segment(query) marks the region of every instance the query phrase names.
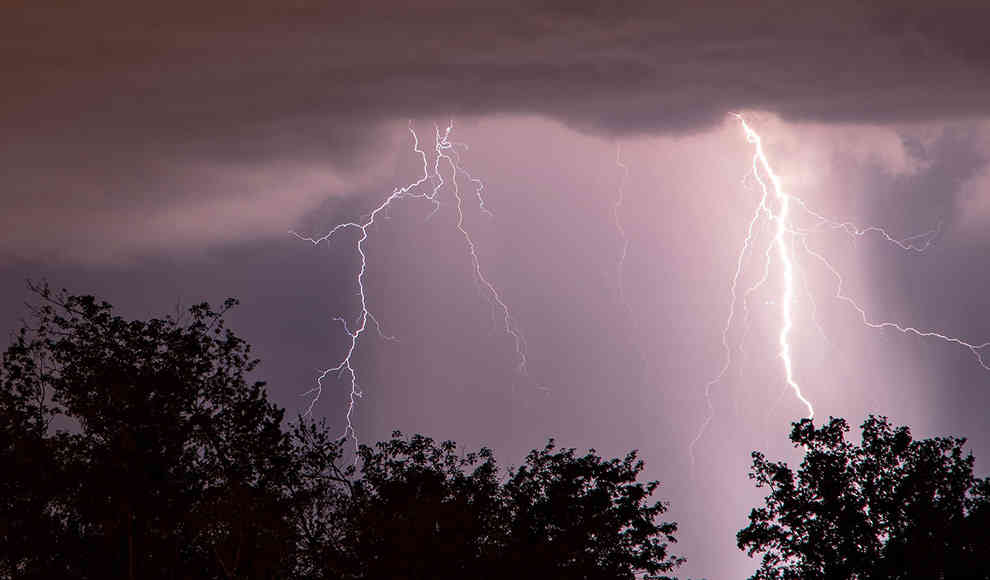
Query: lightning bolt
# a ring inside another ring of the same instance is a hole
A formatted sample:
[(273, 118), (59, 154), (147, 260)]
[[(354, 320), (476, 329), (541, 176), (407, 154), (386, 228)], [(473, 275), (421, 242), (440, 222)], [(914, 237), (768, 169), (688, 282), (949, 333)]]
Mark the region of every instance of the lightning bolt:
[[(630, 240), (622, 220), (620, 213), (625, 203), (625, 194), (630, 175), (630, 168), (622, 159), (621, 142), (616, 141), (614, 164), (621, 172), (614, 199), (610, 209), (612, 221), (620, 242), (615, 272), (615, 285), (619, 302), (624, 309), (628, 324), (634, 335), (639, 335), (639, 318), (626, 298), (624, 278), (625, 264), (630, 246)], [(644, 349), (639, 340), (633, 340), (632, 348), (638, 359), (638, 383), (642, 386), (647, 376), (647, 368), (648, 360)]]
[(990, 341), (977, 344), (971, 343), (956, 337), (933, 330), (924, 330), (890, 321), (876, 321), (871, 319), (864, 308), (843, 292), (843, 278), (836, 268), (823, 256), (807, 246), (807, 240), (801, 237), (802, 246), (807, 253), (823, 264), (836, 279), (836, 290), (834, 294), (835, 298), (848, 304), (857, 312), (865, 326), (876, 329), (893, 329), (904, 334), (911, 334), (923, 338), (933, 338), (962, 347), (970, 351), (980, 366), (986, 370), (990, 370), (990, 364), (984, 357), (983, 350), (990, 347)]
[[(732, 358), (732, 353), (728, 338), (729, 333), (735, 318), (735, 309), (738, 299), (737, 295), (739, 283), (746, 257), (749, 253), (754, 241), (756, 226), (760, 219), (761, 215), (766, 214), (772, 218), (768, 202), (768, 190), (762, 186), (762, 196), (748, 224), (742, 247), (737, 257), (735, 270), (730, 285), (730, 292), (729, 311), (724, 325), (721, 332), (721, 341), (724, 357), (724, 361), (717, 375), (704, 385), (704, 398), (707, 411), (706, 416), (697, 434), (689, 445), (689, 450), (692, 466), (695, 462), (694, 449), (714, 418), (714, 409), (711, 397), (711, 390), (725, 375), (731, 366)], [(766, 266), (761, 283), (769, 277), (769, 256), (773, 246), (768, 246), (766, 253)], [(754, 155), (753, 163), (754, 171), (757, 167), (757, 159)], [(755, 290), (755, 286), (746, 292), (748, 294)]]
[[(763, 217), (773, 226), (773, 236), (763, 253), (763, 272), (757, 282), (743, 293), (742, 306), (745, 314), (744, 321), (748, 328), (748, 297), (768, 281), (774, 256), (779, 263), (782, 287), (779, 297), (780, 324), (777, 336), (778, 356), (782, 362), (785, 385), (806, 408), (808, 418), (814, 418), (814, 407), (804, 394), (795, 377), (790, 335), (794, 327), (793, 310), (795, 295), (795, 251), (799, 249), (825, 267), (837, 281), (834, 298), (847, 304), (857, 312), (865, 326), (876, 329), (893, 329), (905, 334), (944, 341), (968, 349), (982, 368), (990, 371), (990, 365), (982, 352), (990, 346), (990, 342), (975, 344), (935, 330), (927, 330), (891, 321), (877, 321), (871, 318), (863, 307), (843, 291), (843, 279), (838, 269), (820, 253), (810, 248), (807, 241), (809, 235), (826, 228), (841, 231), (851, 236), (860, 237), (873, 234), (905, 251), (924, 253), (941, 233), (942, 222), (934, 229), (898, 240), (880, 226), (860, 227), (851, 222), (833, 220), (812, 209), (803, 199), (785, 193), (781, 179), (774, 171), (768, 159), (760, 136), (739, 113), (732, 113), (743, 129), (746, 139), (754, 148), (750, 173), (759, 185), (761, 197), (750, 219), (730, 284), (729, 312), (721, 332), (723, 363), (715, 377), (705, 384), (703, 390), (707, 413), (698, 433), (689, 445), (692, 467), (695, 462), (694, 449), (715, 417), (711, 391), (725, 376), (732, 364), (732, 349), (729, 343), (729, 333), (734, 324), (739, 284), (747, 257), (752, 252), (756, 238), (756, 227)], [(796, 228), (791, 213), (797, 207), (816, 222), (812, 228)], [(812, 298), (812, 317), (817, 308)], [(806, 280), (802, 277), (809, 298)], [(742, 353), (742, 340), (739, 349)], [(821, 331), (816, 318), (815, 323)]]
[(482, 181), (473, 177), (459, 165), (460, 157), (449, 138), (452, 127), (452, 122), (441, 135), (440, 130), (436, 127), (436, 155), (435, 174), (438, 178), (439, 184), (434, 190), (434, 195), (442, 183), (442, 175), (439, 170), (439, 164), (441, 159), (447, 162), (452, 172), (452, 182), (457, 219), (456, 227), (463, 237), (472, 263), (475, 280), (487, 293), (492, 303), (493, 311), (497, 310), (501, 313), (504, 332), (513, 338), (518, 361), (516, 370), (522, 374), (526, 373), (527, 360), (525, 339), (514, 323), (509, 309), (498, 291), (486, 276), (481, 266), (477, 251), (476, 245), (468, 231), (464, 227), (463, 201), (457, 176), (462, 173), (475, 187), (475, 196), (478, 201), (480, 210), (490, 216), (492, 215), (485, 205), (483, 194), (484, 185)]
[(473, 186), (479, 209), (485, 215), (492, 216), (483, 196), (484, 183), (467, 172), (461, 165), (457, 147), (468, 149), (466, 144), (449, 141), (453, 126), (452, 120), (442, 131), (437, 125), (434, 132), (433, 163), (421, 147), (419, 138), (410, 121), (408, 128), (413, 144), (412, 150), (421, 159), (423, 173), (417, 180), (396, 188), (377, 205), (364, 220), (340, 223), (319, 237), (304, 236), (290, 229), (290, 234), (315, 246), (332, 240), (334, 236), (346, 230), (357, 230), (359, 234), (354, 248), (360, 259), (360, 267), (355, 278), (360, 304), (355, 326), (349, 326), (346, 319), (338, 316), (332, 320), (341, 324), (350, 341), (344, 355), (337, 364), (319, 372), (313, 387), (301, 395), (311, 397), (303, 416), (311, 413), (323, 394), (325, 380), (333, 374), (339, 379), (346, 376), (349, 383), (348, 405), (345, 417), (347, 423), (342, 436), (352, 438), (357, 446), (358, 440), (352, 419), (357, 400), (363, 397), (354, 363), (354, 357), (361, 339), (371, 323), (380, 337), (386, 340), (395, 340), (395, 337), (385, 335), (378, 320), (369, 308), (365, 284), (368, 260), (365, 245), (379, 216), (385, 214), (393, 203), (403, 199), (424, 199), (434, 205), (427, 220), (440, 210), (439, 194), (447, 183), (444, 178), (443, 165), (450, 172), (450, 183), (455, 201), (456, 227), (466, 243), (475, 281), (487, 294), (494, 310), (501, 314), (504, 331), (513, 338), (518, 361), (517, 370), (525, 375), (527, 362), (525, 339), (515, 323), (507, 304), (483, 270), (474, 240), (464, 225), (463, 199), (459, 176), (466, 178)]
[(783, 289), (781, 297), (781, 316), (782, 322), (778, 336), (779, 356), (783, 362), (786, 383), (793, 391), (795, 395), (805, 406), (808, 412), (808, 418), (814, 418), (814, 407), (804, 396), (794, 377), (790, 343), (789, 338), (793, 325), (792, 311), (794, 296), (794, 267), (792, 257), (793, 250), (784, 238), (789, 232), (791, 202), (792, 198), (784, 192), (780, 177), (773, 171), (765, 154), (760, 136), (748, 125), (741, 115), (736, 115), (745, 130), (747, 141), (755, 146), (753, 161), (753, 175), (759, 184), (764, 196), (761, 205), (766, 205), (766, 199), (769, 195), (767, 183), (761, 178), (759, 168), (769, 177), (778, 207), (776, 213), (771, 212), (771, 220), (776, 223), (775, 233), (772, 244), (777, 250), (778, 257), (782, 266)]
[(624, 268), (629, 248), (630, 242), (620, 216), (620, 211), (624, 204), (625, 198), (625, 188), (629, 178), (629, 167), (621, 160), (621, 144), (616, 141), (615, 165), (623, 172), (618, 186), (615, 200), (611, 208), (613, 222), (621, 242), (621, 246), (617, 263), (616, 280), (618, 296), (620, 301), (631, 315), (632, 311), (625, 299), (624, 280)]

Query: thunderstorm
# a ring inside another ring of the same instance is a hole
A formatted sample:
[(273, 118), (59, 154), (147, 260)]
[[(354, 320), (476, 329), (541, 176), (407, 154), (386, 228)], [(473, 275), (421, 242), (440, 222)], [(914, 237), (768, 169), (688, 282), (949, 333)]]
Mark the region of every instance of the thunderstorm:
[[(730, 284), (729, 310), (721, 332), (721, 345), (724, 357), (718, 373), (702, 387), (707, 414), (689, 447), (692, 465), (695, 461), (694, 449), (714, 419), (712, 389), (723, 380), (733, 361), (729, 335), (736, 317), (736, 308), (740, 300), (739, 283), (747, 258), (755, 249), (757, 225), (763, 220), (772, 225), (773, 237), (763, 250), (762, 275), (757, 282), (743, 293), (741, 304), (748, 321), (747, 297), (768, 282), (775, 253), (782, 285), (778, 299), (780, 320), (777, 335), (777, 353), (782, 365), (783, 381), (805, 408), (807, 419), (815, 416), (814, 406), (806, 396), (795, 376), (795, 365), (790, 337), (794, 327), (795, 275), (798, 250), (824, 267), (836, 280), (834, 298), (847, 304), (856, 311), (864, 325), (876, 329), (893, 329), (902, 333), (944, 341), (968, 349), (982, 368), (990, 370), (984, 350), (990, 348), (990, 342), (974, 343), (934, 330), (917, 328), (900, 322), (874, 320), (860, 304), (844, 292), (842, 274), (822, 253), (809, 247), (808, 236), (823, 228), (838, 230), (857, 237), (873, 234), (905, 251), (922, 252), (929, 248), (941, 231), (941, 223), (934, 229), (898, 240), (880, 226), (860, 227), (850, 222), (833, 220), (812, 209), (803, 199), (785, 193), (780, 175), (773, 170), (759, 135), (740, 113), (731, 113), (741, 126), (747, 141), (754, 149), (750, 174), (759, 186), (760, 197), (749, 221)], [(815, 224), (810, 228), (798, 227), (792, 215), (794, 208), (805, 213)]]
[[(969, 350), (982, 368), (990, 370), (985, 354), (990, 342), (974, 343), (935, 330), (921, 329), (900, 322), (874, 320), (858, 302), (844, 291), (842, 273), (819, 251), (810, 246), (808, 236), (824, 229), (837, 230), (854, 237), (874, 236), (907, 252), (925, 252), (941, 233), (942, 223), (932, 230), (899, 239), (880, 226), (861, 227), (849, 221), (832, 220), (810, 207), (807, 202), (786, 192), (767, 155), (761, 137), (740, 113), (732, 113), (753, 151), (749, 175), (757, 185), (759, 197), (748, 222), (729, 285), (728, 312), (720, 333), (723, 359), (717, 373), (702, 386), (706, 415), (688, 450), (694, 464), (694, 450), (715, 417), (712, 392), (733, 365), (733, 349), (743, 352), (746, 330), (736, 348), (730, 342), (729, 335), (742, 311), (744, 329), (749, 325), (749, 300), (752, 294), (769, 283), (772, 274), (779, 276), (781, 285), (777, 299), (779, 323), (775, 347), (781, 366), (783, 383), (804, 408), (806, 417), (813, 418), (816, 410), (798, 382), (792, 337), (795, 324), (794, 309), (798, 275), (808, 266), (798, 261), (803, 257), (824, 268), (836, 281), (833, 297), (854, 309), (864, 325), (948, 342)], [(359, 232), (353, 248), (360, 260), (354, 279), (360, 307), (353, 323), (343, 316), (334, 317), (349, 339), (345, 354), (334, 365), (319, 371), (314, 386), (302, 395), (310, 398), (304, 414), (309, 414), (321, 398), (328, 377), (346, 380), (349, 388), (344, 435), (358, 441), (352, 414), (363, 393), (353, 359), (363, 336), (371, 326), (384, 341), (396, 338), (385, 334), (368, 303), (365, 285), (368, 261), (365, 245), (379, 217), (395, 202), (405, 199), (422, 199), (434, 205), (430, 217), (441, 209), (440, 193), (449, 190), (453, 198), (456, 228), (463, 239), (474, 279), (491, 304), (493, 317), (500, 318), (502, 330), (513, 341), (519, 374), (527, 373), (527, 344), (505, 300), (483, 269), (473, 237), (465, 226), (465, 184), (472, 189), (478, 213), (493, 216), (484, 199), (484, 183), (463, 168), (460, 151), (468, 146), (451, 140), (452, 122), (444, 128), (434, 127), (433, 148), (424, 149), (411, 121), (408, 126), (413, 152), (422, 163), (422, 174), (415, 180), (390, 192), (363, 220), (340, 223), (318, 238), (289, 231), (295, 237), (315, 245), (330, 241), (345, 229)], [(630, 168), (622, 161), (620, 144), (616, 144), (615, 166), (622, 172), (610, 216), (620, 241), (616, 273), (616, 288), (620, 302), (634, 320), (623, 289), (623, 270), (630, 244), (619, 214), (625, 202), (625, 188)], [(750, 257), (759, 255), (762, 273), (754, 284), (744, 290), (739, 287)], [(758, 248), (760, 228), (769, 228), (773, 235)], [(811, 227), (799, 226), (794, 212), (813, 222)], [(810, 316), (824, 337), (813, 310)], [(801, 278), (808, 293), (806, 276)]]

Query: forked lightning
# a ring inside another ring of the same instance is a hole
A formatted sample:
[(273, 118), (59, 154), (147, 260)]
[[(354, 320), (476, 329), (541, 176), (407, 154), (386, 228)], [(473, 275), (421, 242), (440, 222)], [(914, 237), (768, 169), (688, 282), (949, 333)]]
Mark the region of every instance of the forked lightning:
[[(754, 146), (751, 175), (759, 185), (761, 197), (750, 219), (730, 284), (729, 312), (721, 332), (721, 341), (724, 357), (720, 370), (703, 388), (707, 414), (698, 432), (688, 447), (693, 464), (694, 449), (713, 419), (714, 413), (711, 396), (712, 388), (721, 381), (732, 364), (732, 349), (729, 343), (729, 333), (734, 324), (740, 279), (747, 258), (753, 250), (756, 239), (756, 226), (764, 219), (772, 225), (773, 237), (763, 251), (763, 272), (761, 278), (742, 296), (742, 306), (746, 308), (748, 296), (764, 285), (769, 279), (774, 253), (779, 264), (782, 288), (778, 299), (780, 322), (777, 338), (777, 351), (782, 363), (784, 382), (806, 409), (808, 418), (814, 417), (814, 407), (802, 391), (795, 377), (795, 365), (790, 337), (794, 326), (795, 260), (797, 249), (824, 266), (837, 281), (834, 297), (850, 305), (859, 315), (864, 325), (878, 329), (888, 328), (926, 338), (933, 338), (967, 348), (984, 369), (990, 370), (984, 351), (990, 347), (990, 342), (976, 344), (933, 330), (924, 330), (895, 322), (873, 320), (862, 306), (843, 292), (843, 279), (837, 268), (820, 253), (809, 248), (808, 235), (823, 228), (839, 230), (856, 237), (874, 234), (906, 251), (924, 252), (941, 232), (941, 222), (935, 229), (899, 240), (879, 226), (859, 227), (852, 223), (832, 220), (811, 209), (806, 202), (785, 192), (780, 178), (774, 171), (768, 159), (760, 136), (740, 114), (732, 114), (740, 123), (748, 142)], [(813, 228), (798, 228), (791, 215), (793, 209), (799, 209), (816, 223)]]
[(343, 358), (335, 365), (319, 372), (314, 387), (302, 394), (311, 397), (304, 414), (310, 414), (323, 393), (325, 380), (332, 375), (338, 378), (346, 376), (350, 386), (346, 416), (346, 425), (343, 435), (351, 437), (357, 444), (357, 435), (352, 419), (357, 400), (363, 396), (354, 364), (354, 358), (360, 339), (372, 322), (381, 338), (390, 340), (395, 338), (384, 335), (378, 320), (369, 308), (365, 286), (368, 258), (365, 249), (365, 244), (378, 217), (398, 200), (412, 198), (428, 200), (434, 205), (430, 217), (440, 209), (440, 194), (447, 182), (444, 178), (444, 165), (448, 171), (456, 208), (456, 227), (466, 243), (474, 277), (482, 290), (486, 292), (494, 310), (500, 314), (504, 331), (513, 339), (520, 373), (525, 373), (527, 363), (525, 341), (500, 293), (486, 275), (481, 265), (474, 240), (464, 225), (463, 199), (459, 177), (463, 176), (473, 185), (480, 212), (490, 216), (483, 195), (484, 184), (461, 167), (460, 156), (456, 148), (467, 146), (450, 140), (453, 123), (448, 124), (443, 130), (436, 126), (432, 159), (420, 146), (418, 135), (410, 122), (408, 129), (413, 142), (413, 150), (422, 161), (423, 174), (415, 181), (393, 190), (364, 220), (338, 224), (321, 237), (304, 236), (292, 231), (288, 233), (316, 245), (329, 241), (337, 234), (345, 230), (356, 230), (360, 232), (354, 247), (360, 258), (360, 266), (355, 281), (360, 301), (360, 310), (352, 327), (343, 316), (335, 318), (349, 338), (349, 345)]

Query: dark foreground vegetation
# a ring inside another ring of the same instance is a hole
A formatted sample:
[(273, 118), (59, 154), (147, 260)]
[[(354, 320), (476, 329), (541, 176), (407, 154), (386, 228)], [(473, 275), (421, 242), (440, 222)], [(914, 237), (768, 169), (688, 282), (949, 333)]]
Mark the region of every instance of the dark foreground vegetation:
[(657, 521), (666, 507), (649, 499), (657, 484), (636, 482), (643, 466), (634, 453), (612, 460), (548, 445), (529, 454), (520, 468), (500, 472), (489, 449), (458, 455), (453, 443), (398, 435), (373, 447), (361, 447), (356, 462), (344, 457), (346, 446), (322, 424), (300, 418), (287, 424), (280, 409), (268, 401), (263, 384), (246, 379), (256, 364), (246, 343), (224, 327), (222, 317), (231, 300), (219, 312), (200, 304), (178, 319), (128, 321), (114, 315), (108, 303), (38, 288), (39, 302), (31, 321), (4, 354), (0, 378), (0, 578), (141, 578), (459, 579), (514, 578), (631, 578), (635, 571), (662, 577), (680, 562), (666, 552), (677, 526)]
[[(500, 470), (490, 449), (460, 454), (453, 443), (398, 434), (349, 458), (348, 447), (321, 423), (301, 418), (286, 422), (283, 410), (268, 401), (263, 383), (247, 380), (255, 365), (248, 344), (224, 327), (223, 316), (234, 300), (216, 312), (204, 303), (175, 318), (129, 321), (114, 315), (109, 304), (40, 287), (32, 317), (4, 353), (0, 370), (0, 578), (173, 579), (267, 578), (320, 579), (596, 579), (669, 578), (682, 561), (668, 552), (677, 524), (661, 521), (666, 506), (650, 500), (658, 482), (637, 482), (643, 466), (634, 452), (614, 460), (549, 444), (530, 453), (518, 468)], [(972, 477), (973, 458), (962, 454), (963, 439), (913, 440), (905, 427), (894, 428), (883, 418), (869, 417), (859, 446), (844, 440), (849, 427), (839, 418), (817, 428), (809, 421), (796, 422), (790, 439), (806, 451), (798, 472), (755, 453), (751, 477), (770, 493), (738, 536), (739, 548), (762, 556), (759, 579), (990, 578), (990, 481)]]
[(749, 525), (737, 534), (738, 546), (752, 555), (762, 553), (762, 563), (753, 579), (872, 579), (990, 579), (990, 478), (973, 478), (973, 455), (963, 455), (964, 438), (913, 439), (907, 427), (892, 427), (886, 418), (870, 416), (862, 425), (861, 444), (846, 441), (847, 421), (835, 418), (817, 429), (809, 419), (795, 423), (789, 439), (804, 450), (804, 458), (796, 473), (784, 463), (770, 461), (756, 451), (750, 478), (769, 490), (764, 506), (751, 510)]

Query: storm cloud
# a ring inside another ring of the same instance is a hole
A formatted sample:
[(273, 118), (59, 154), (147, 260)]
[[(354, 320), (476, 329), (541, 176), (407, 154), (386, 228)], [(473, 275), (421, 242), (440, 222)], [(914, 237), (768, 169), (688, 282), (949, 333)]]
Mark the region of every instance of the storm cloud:
[[(729, 110), (768, 110), (789, 121), (887, 123), (984, 116), (990, 109), (990, 47), (983, 40), (990, 7), (981, 2), (703, 2), (681, 3), (641, 2), (188, 2), (165, 3), (97, 2), (69, 6), (54, 1), (7, 4), (0, 25), (4, 97), (0, 115), (5, 170), (0, 178), (0, 210), (14, 225), (0, 246), (3, 254), (68, 256), (78, 244), (38, 244), (39, 233), (53, 227), (83, 241), (90, 226), (117, 231), (127, 250), (105, 248), (87, 253), (115, 260), (154, 244), (145, 232), (162, 231), (161, 223), (178, 223), (177, 230), (159, 232), (162, 243), (182, 243), (184, 230), (196, 230), (195, 242), (277, 235), (319, 204), (320, 198), (356, 192), (407, 119), (533, 114), (552, 118), (580, 131), (607, 137), (699, 132), (721, 123)], [(209, 236), (192, 215), (231, 224)], [(237, 219), (246, 204), (262, 208), (268, 220)], [(298, 175), (320, 176), (300, 185)], [(176, 203), (188, 209), (177, 217)]]

